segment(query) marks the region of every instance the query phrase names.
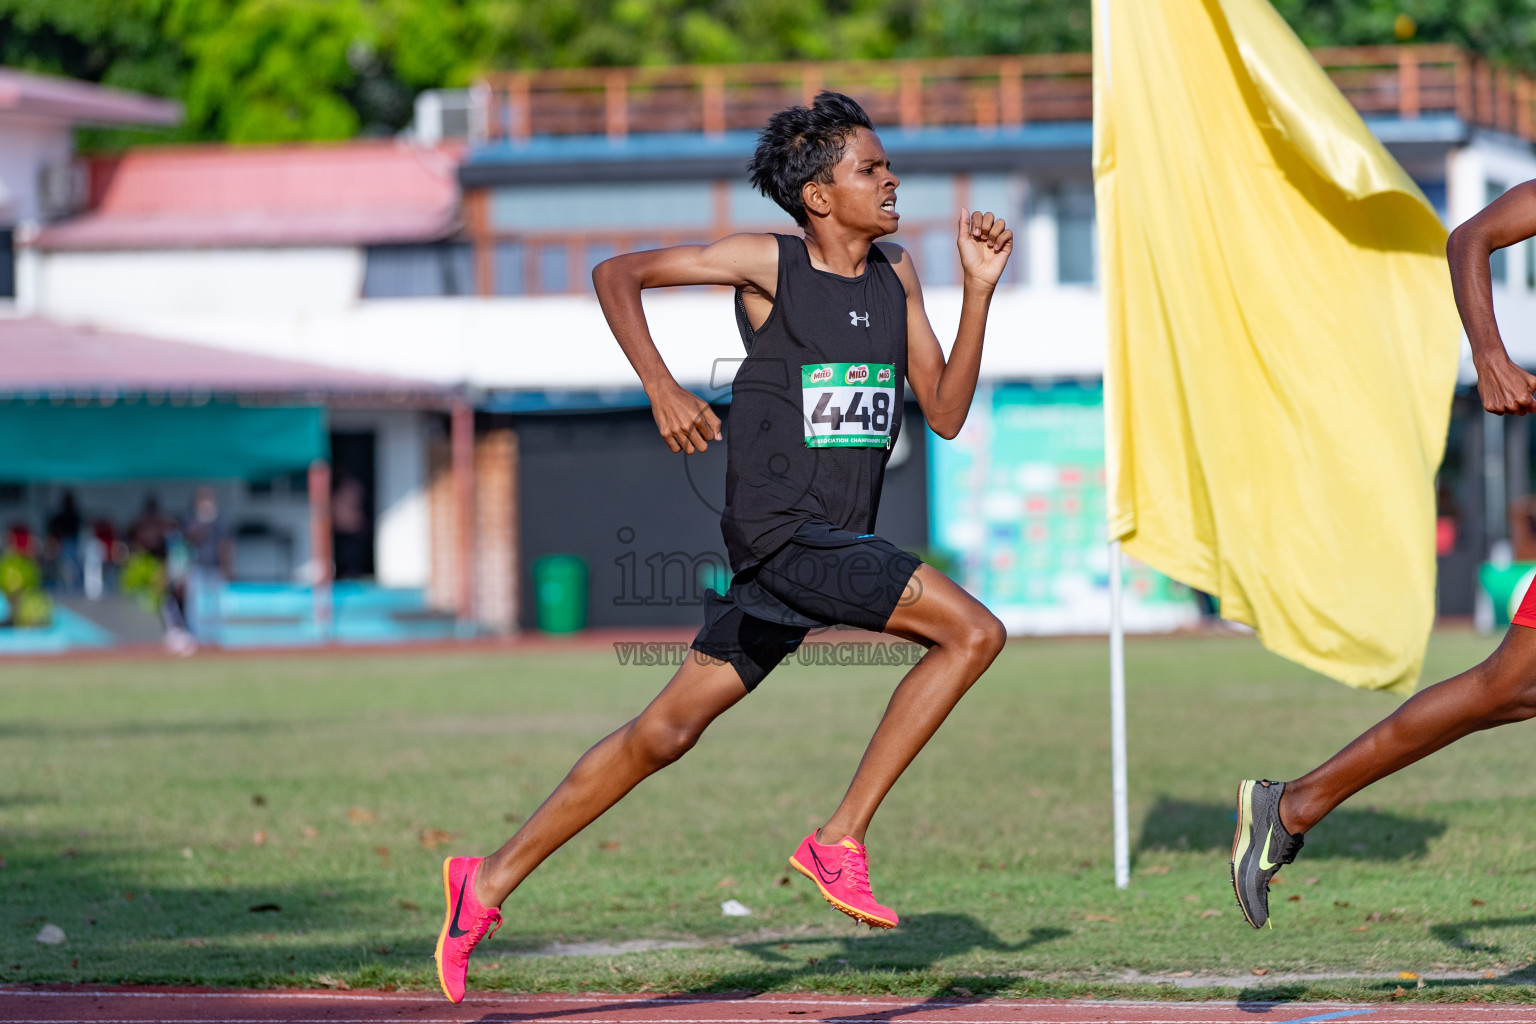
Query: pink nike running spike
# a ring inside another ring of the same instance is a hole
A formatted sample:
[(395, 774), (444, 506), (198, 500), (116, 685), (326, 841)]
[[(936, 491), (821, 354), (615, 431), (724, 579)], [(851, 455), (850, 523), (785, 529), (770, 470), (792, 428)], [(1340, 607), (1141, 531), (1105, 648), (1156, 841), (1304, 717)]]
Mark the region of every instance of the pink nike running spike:
[(893, 928), (900, 922), (896, 912), (876, 902), (872, 895), (868, 872), (868, 857), (866, 848), (851, 837), (846, 836), (836, 844), (827, 845), (817, 841), (817, 833), (813, 831), (802, 842), (790, 859), (790, 865), (815, 883), (825, 899), (838, 910), (872, 927)]
[(461, 1003), (465, 994), (469, 958), (476, 945), (483, 939), (491, 937), (503, 921), (499, 909), (486, 907), (475, 897), (474, 884), (482, 858), (474, 857), (445, 858), (443, 869), (446, 910), (444, 923), (436, 946), (435, 957), (440, 985), (447, 998), (453, 1003)]

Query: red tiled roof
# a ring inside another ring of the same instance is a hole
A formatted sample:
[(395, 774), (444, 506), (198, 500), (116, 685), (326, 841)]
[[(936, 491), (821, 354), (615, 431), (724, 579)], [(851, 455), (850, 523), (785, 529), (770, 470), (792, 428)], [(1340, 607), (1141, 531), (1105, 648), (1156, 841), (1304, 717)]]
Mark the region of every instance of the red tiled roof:
[(11, 113), (71, 122), (103, 124), (141, 124), (171, 126), (181, 122), (182, 106), (178, 103), (62, 77), (30, 73), (0, 66), (0, 113)]
[(457, 147), (423, 147), (393, 139), (343, 143), (248, 147), (217, 146), (146, 148), (92, 166), (94, 209), (78, 218), (46, 228), (32, 244), (44, 249), (146, 249), (265, 246), (354, 245), (435, 240), (450, 234), (458, 225)]
[(148, 394), (199, 395), (218, 393), (288, 398), (375, 398), (446, 401), (451, 389), (432, 383), (244, 353), (206, 346), (106, 331), (39, 318), (0, 319), (0, 400), (10, 397), (74, 398)]

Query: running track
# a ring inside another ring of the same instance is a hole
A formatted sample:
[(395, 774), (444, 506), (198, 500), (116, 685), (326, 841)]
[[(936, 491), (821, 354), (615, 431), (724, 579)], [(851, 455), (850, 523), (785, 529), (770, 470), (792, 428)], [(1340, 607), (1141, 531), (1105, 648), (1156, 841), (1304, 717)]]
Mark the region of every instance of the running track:
[(1536, 1005), (1452, 1004), (1183, 1003), (1091, 1001), (864, 998), (794, 994), (654, 997), (602, 995), (519, 995), (472, 992), (465, 1003), (455, 1007), (433, 994), (365, 992), (228, 991), (38, 987), (0, 989), (0, 1019), (14, 1024), (464, 1024), (785, 1024), (800, 1021), (822, 1024), (1062, 1024), (1315, 1024), (1342, 1020), (1354, 1024), (1536, 1024)]

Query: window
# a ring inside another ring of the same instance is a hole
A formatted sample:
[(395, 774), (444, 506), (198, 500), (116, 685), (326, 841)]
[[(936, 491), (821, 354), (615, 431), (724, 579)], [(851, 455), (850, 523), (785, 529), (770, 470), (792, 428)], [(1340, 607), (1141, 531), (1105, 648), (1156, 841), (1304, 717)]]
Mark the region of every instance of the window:
[(0, 228), (0, 298), (15, 298), (15, 282), (14, 229), (10, 227)]
[(501, 296), (516, 296), (525, 294), (526, 254), (524, 244), (517, 242), (503, 242), (495, 245), (493, 253), (494, 264), (493, 283), (494, 294)]
[(782, 232), (792, 231), (794, 227), (793, 219), (774, 202), (761, 194), (748, 181), (736, 180), (728, 183), (727, 206), (732, 229), (772, 227)]
[(921, 174), (901, 175), (898, 168), (899, 185), (897, 189), (897, 210), (905, 221), (926, 220), (941, 220), (952, 224), (956, 222), (959, 208), (957, 202), (954, 176), (949, 174)]
[(677, 183), (656, 183), (505, 186), (493, 191), (490, 206), (490, 226), (494, 231), (539, 233), (577, 230), (619, 231), (639, 228), (662, 229), (708, 228), (713, 220), (712, 181), (706, 180)]
[(933, 229), (924, 232), (921, 237), (921, 252), (917, 255), (917, 264), (924, 287), (952, 286), (960, 283), (960, 268), (956, 245), (955, 230), (946, 227)]
[(569, 258), (567, 246), (556, 243), (539, 246), (537, 261), (539, 292), (546, 294), (565, 293), (569, 286)]
[[(519, 296), (529, 294), (556, 294), (591, 290), (591, 273), (597, 264), (617, 254), (620, 249), (610, 240), (595, 240), (587, 242), (574, 241), (567, 243), (548, 241), (502, 241), (494, 245), (494, 271), (492, 276), (494, 293), (499, 296)], [(572, 249), (577, 249), (575, 269), (582, 271), (582, 277), (572, 279)], [(531, 253), (532, 266), (528, 265)]]
[(586, 279), (582, 283), (585, 288), (591, 288), (591, 276), (592, 272), (598, 264), (618, 254), (616, 245), (609, 242), (596, 241), (588, 243), (585, 247), (585, 257)]
[(1008, 175), (999, 173), (981, 173), (971, 175), (969, 181), (969, 205), (971, 209), (994, 213), (1013, 224), (1018, 220), (1017, 198), (1019, 193)]
[(1447, 187), (1445, 181), (1423, 181), (1417, 180), (1415, 181), (1435, 211), (1444, 219), (1447, 208)]
[(474, 263), (472, 249), (467, 243), (448, 242), (423, 245), (394, 245), (374, 246), (367, 248), (363, 292), (363, 298), (431, 297), (474, 294)]
[(973, 210), (992, 213), (1005, 219), (1015, 235), (1014, 249), (998, 285), (1005, 286), (1018, 284), (1022, 279), (1022, 272), (1025, 256), (1024, 219), (1022, 212), (1023, 185), (1007, 174), (995, 173), (981, 173), (970, 176), (968, 205)]
[(1056, 197), (1057, 219), (1058, 281), (1063, 284), (1092, 284), (1096, 279), (1096, 227), (1094, 194), (1091, 185), (1084, 183), (1070, 183), (1059, 187)]

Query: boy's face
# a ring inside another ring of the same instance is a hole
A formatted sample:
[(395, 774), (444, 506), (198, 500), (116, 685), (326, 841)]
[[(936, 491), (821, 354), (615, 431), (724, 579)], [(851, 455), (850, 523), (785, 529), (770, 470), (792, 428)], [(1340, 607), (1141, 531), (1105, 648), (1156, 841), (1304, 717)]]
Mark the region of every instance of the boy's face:
[(900, 217), (895, 209), (898, 179), (892, 171), (881, 141), (873, 131), (859, 129), (849, 137), (841, 159), (833, 168), (832, 184), (807, 183), (804, 196), (808, 212), (825, 216), (843, 227), (867, 234), (872, 238), (895, 233)]

